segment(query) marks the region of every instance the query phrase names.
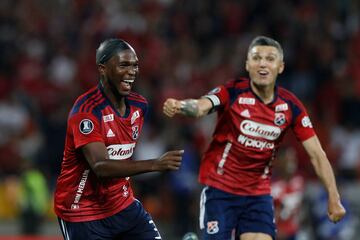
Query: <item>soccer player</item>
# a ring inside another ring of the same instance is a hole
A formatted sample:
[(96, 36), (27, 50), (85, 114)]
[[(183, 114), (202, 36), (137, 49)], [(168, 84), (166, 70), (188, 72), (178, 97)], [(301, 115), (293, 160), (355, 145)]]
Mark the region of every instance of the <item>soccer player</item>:
[(145, 240), (162, 239), (151, 217), (144, 209), (140, 202), (134, 198), (133, 193), (129, 180), (129, 176), (152, 171), (178, 170), (181, 164), (183, 150), (167, 152), (158, 159), (143, 161), (133, 161), (131, 158), (144, 122), (144, 116), (148, 107), (145, 98), (131, 90), (139, 71), (137, 55), (132, 47), (125, 41), (118, 39), (108, 39), (100, 44), (96, 52), (96, 61), (101, 80), (98, 85), (79, 97), (76, 101), (69, 114), (62, 169), (57, 181), (54, 203), (54, 210), (58, 217), (61, 230), (65, 239), (77, 240), (106, 239), (137, 239)]
[(164, 114), (171, 118), (177, 114), (193, 117), (201, 117), (217, 110), (218, 116), (217, 124), (210, 144), (202, 159), (199, 177), (200, 182), (206, 185), (201, 195), (200, 224), (204, 239), (210, 239), (225, 240), (232, 239), (232, 235), (241, 240), (267, 240), (275, 238), (275, 229), (273, 205), (270, 188), (271, 167), (275, 158), (276, 152), (286, 131), (290, 127), (304, 147), (310, 158), (316, 173), (323, 183), (328, 193), (328, 216), (331, 221), (336, 222), (342, 219), (345, 214), (345, 210), (341, 203), (333, 171), (316, 135), (308, 115), (303, 105), (292, 93), (276, 85), (277, 76), (284, 71), (283, 52), (281, 45), (276, 41), (268, 37), (259, 36), (252, 41), (248, 49), (246, 68), (250, 79), (244, 78), (235, 79), (215, 88), (204, 96), (198, 99), (191, 99), (179, 100), (170, 98), (165, 101), (163, 108)]

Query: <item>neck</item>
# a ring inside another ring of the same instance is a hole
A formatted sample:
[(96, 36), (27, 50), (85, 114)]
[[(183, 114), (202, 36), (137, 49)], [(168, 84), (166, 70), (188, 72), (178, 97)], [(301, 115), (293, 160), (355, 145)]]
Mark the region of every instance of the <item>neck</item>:
[(116, 109), (122, 115), (126, 114), (125, 113), (126, 108), (125, 101), (125, 97), (119, 94), (119, 93), (114, 85), (108, 80), (104, 80), (102, 77), (100, 80), (100, 83), (103, 88), (105, 94)]
[(268, 104), (272, 102), (274, 98), (275, 93), (274, 88), (275, 87), (274, 85), (264, 86), (259, 86), (255, 84), (251, 81), (250, 80), (250, 84), (253, 91), (265, 104)]

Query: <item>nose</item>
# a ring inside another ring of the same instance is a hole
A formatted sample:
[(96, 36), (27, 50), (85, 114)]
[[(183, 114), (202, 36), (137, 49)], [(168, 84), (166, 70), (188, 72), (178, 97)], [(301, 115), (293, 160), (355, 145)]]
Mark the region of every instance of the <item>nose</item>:
[(259, 63), (260, 67), (266, 67), (266, 60), (265, 59), (261, 59)]

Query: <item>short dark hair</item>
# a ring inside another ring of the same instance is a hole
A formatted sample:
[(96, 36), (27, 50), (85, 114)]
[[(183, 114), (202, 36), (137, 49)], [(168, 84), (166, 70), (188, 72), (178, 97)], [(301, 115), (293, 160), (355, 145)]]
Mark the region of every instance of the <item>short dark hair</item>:
[(96, 51), (96, 64), (103, 64), (107, 62), (113, 55), (120, 51), (130, 49), (134, 50), (133, 49), (130, 44), (129, 44), (125, 41), (121, 39), (107, 39), (100, 44)]
[(251, 49), (256, 46), (270, 46), (274, 47), (278, 50), (282, 57), (284, 56), (283, 49), (279, 42), (271, 38), (264, 36), (258, 36), (254, 38), (250, 44), (248, 50), (249, 53)]

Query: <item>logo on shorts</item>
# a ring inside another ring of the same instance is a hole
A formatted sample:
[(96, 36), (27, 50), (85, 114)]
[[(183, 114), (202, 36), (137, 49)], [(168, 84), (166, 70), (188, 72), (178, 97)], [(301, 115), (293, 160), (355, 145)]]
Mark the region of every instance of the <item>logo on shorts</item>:
[(218, 221), (210, 221), (208, 222), (207, 223), (207, 233), (210, 234), (215, 234), (219, 232)]
[(88, 134), (92, 132), (94, 127), (94, 125), (92, 121), (88, 119), (83, 119), (80, 123), (79, 125), (79, 129), (81, 133), (86, 134)]

